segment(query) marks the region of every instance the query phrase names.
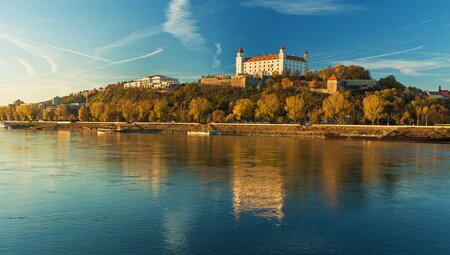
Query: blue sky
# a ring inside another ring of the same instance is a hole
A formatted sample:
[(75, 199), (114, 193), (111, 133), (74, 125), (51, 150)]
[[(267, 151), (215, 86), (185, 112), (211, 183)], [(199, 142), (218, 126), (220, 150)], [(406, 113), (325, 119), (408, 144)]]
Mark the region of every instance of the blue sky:
[(361, 65), (371, 70), (374, 77), (378, 78), (393, 74), (403, 83), (425, 89), (450, 88), (450, 0), (423, 1), (419, 0), (368, 0), (364, 1), (346, 0), (168, 0), (136, 0), (132, 1), (104, 0), (89, 1), (85, 0), (0, 0), (0, 105), (7, 104), (18, 98), (30, 103), (120, 81), (132, 80), (150, 74), (163, 74), (177, 77), (184, 81), (195, 81), (203, 74), (222, 73), (233, 73), (236, 52), (239, 47), (243, 47), (247, 56), (276, 53), (282, 43), (286, 46), (288, 54), (301, 55), (305, 49), (309, 50), (312, 70), (340, 63)]

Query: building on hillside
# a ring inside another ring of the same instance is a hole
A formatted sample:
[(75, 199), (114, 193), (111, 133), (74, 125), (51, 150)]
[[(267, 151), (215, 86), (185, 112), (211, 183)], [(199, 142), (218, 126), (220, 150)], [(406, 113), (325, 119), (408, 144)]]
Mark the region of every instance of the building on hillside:
[(57, 96), (52, 99), (52, 104), (54, 105), (58, 105), (62, 104), (62, 100), (61, 97)]
[(260, 83), (262, 84), (265, 82), (264, 79), (258, 79), (252, 76), (247, 75), (243, 75), (229, 76), (222, 74), (218, 74), (220, 75), (210, 76), (203, 76), (199, 82), (203, 85), (214, 85), (216, 86), (227, 85), (246, 89), (251, 88), (256, 88)]
[(449, 100), (450, 98), (450, 91), (448, 90), (442, 90), (441, 86), (439, 86), (439, 90), (437, 91), (428, 91), (426, 92), (428, 96), (437, 99), (445, 99)]
[(377, 86), (377, 81), (372, 79), (368, 80), (338, 80), (336, 76), (332, 75), (327, 81), (327, 88), (325, 89), (318, 89), (314, 91), (321, 92), (331, 94), (337, 93), (341, 91), (366, 90)]
[(124, 88), (143, 88), (147, 89), (164, 90), (169, 90), (175, 87), (180, 85), (180, 83), (178, 79), (170, 77), (164, 76), (156, 75), (154, 76), (150, 76), (139, 79), (137, 81), (129, 82), (124, 84)]
[(269, 76), (276, 72), (281, 74), (285, 71), (289, 71), (293, 72), (298, 71), (302, 73), (309, 69), (309, 55), (308, 51), (305, 51), (303, 57), (300, 57), (292, 55), (287, 55), (286, 50), (283, 45), (280, 49), (278, 54), (269, 55), (265, 56), (257, 56), (246, 58), (244, 56), (244, 52), (242, 48), (239, 48), (236, 59), (236, 75), (244, 75), (242, 74), (257, 76), (261, 77), (265, 76)]

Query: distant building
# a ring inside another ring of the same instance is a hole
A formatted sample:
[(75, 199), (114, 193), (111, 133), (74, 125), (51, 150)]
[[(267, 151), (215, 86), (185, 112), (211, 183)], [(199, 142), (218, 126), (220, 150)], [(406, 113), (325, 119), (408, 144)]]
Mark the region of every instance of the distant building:
[(62, 99), (58, 96), (54, 97), (52, 100), (52, 104), (54, 105), (58, 105), (62, 104)]
[(257, 87), (259, 83), (264, 83), (264, 79), (258, 79), (252, 76), (248, 75), (243, 75), (229, 76), (222, 74), (218, 74), (220, 75), (210, 76), (203, 76), (200, 81), (201, 84), (206, 85), (214, 85), (218, 86), (223, 85), (227, 85), (235, 87), (244, 88), (255, 88)]
[(325, 89), (318, 89), (315, 91), (320, 92), (332, 94), (336, 93), (340, 91), (366, 90), (374, 87), (377, 86), (377, 81), (372, 79), (368, 80), (338, 80), (336, 76), (334, 75), (333, 75), (328, 79), (327, 84), (327, 88)]
[(180, 83), (178, 79), (165, 76), (162, 76), (156, 75), (154, 76), (150, 76), (139, 79), (136, 81), (131, 82), (127, 83), (124, 84), (124, 88), (143, 88), (147, 89), (164, 90), (168, 90), (180, 85)]
[(309, 69), (309, 54), (306, 50), (303, 57), (300, 57), (292, 55), (287, 55), (286, 50), (283, 45), (280, 49), (278, 54), (269, 55), (265, 56), (257, 56), (246, 58), (244, 56), (244, 52), (242, 48), (239, 48), (236, 59), (236, 75), (245, 75), (261, 76), (269, 76), (276, 72), (280, 74), (288, 70), (292, 72), (298, 71), (303, 73)]
[(437, 99), (445, 99), (449, 100), (450, 98), (450, 91), (448, 90), (443, 90), (442, 91), (441, 86), (439, 86), (439, 90), (437, 91), (428, 91), (426, 92), (428, 96)]

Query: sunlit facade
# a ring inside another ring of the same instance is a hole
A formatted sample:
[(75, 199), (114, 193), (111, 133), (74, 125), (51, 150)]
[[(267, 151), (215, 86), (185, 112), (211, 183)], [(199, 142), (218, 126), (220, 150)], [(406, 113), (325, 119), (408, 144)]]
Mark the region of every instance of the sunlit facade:
[(275, 72), (281, 74), (285, 71), (305, 73), (304, 72), (309, 69), (309, 54), (306, 50), (303, 57), (300, 57), (292, 55), (287, 55), (286, 50), (284, 46), (282, 46), (277, 54), (262, 56), (257, 56), (246, 58), (244, 56), (244, 52), (242, 48), (239, 48), (236, 59), (236, 75), (240, 75), (245, 74), (257, 76), (267, 76), (271, 75)]

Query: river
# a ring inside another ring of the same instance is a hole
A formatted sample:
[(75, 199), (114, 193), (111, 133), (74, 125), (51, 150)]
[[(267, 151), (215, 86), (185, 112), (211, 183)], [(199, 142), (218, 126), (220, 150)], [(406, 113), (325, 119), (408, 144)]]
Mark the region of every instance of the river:
[(291, 254), (450, 254), (450, 144), (435, 144), (309, 139), (274, 137), (189, 137), (184, 135), (150, 134), (116, 134), (100, 136), (80, 133), (11, 130), (0, 132), (0, 254)]

